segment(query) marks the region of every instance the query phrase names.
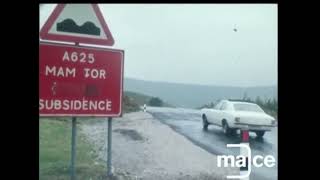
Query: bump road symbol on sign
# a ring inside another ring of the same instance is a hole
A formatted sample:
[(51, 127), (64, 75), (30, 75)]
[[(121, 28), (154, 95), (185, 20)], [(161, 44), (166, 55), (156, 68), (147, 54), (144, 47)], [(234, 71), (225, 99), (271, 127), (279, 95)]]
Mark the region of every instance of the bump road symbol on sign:
[(100, 48), (81, 47), (66, 45), (48, 43), (40, 42), (39, 71), (40, 93), (39, 101), (40, 116), (95, 116), (116, 117), (121, 115), (122, 90), (123, 80), (123, 71), (124, 51), (120, 50)]
[(112, 35), (99, 8), (97, 4), (58, 4), (40, 31), (40, 35), (41, 39), (48, 40), (62, 41), (83, 43), (101, 45), (107, 45), (111, 46), (115, 43)]

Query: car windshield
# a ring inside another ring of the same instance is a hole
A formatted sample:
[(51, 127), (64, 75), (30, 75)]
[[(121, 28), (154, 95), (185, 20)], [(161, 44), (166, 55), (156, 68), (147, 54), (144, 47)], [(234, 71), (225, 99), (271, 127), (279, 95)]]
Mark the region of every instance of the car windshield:
[(234, 103), (234, 109), (237, 111), (244, 111), (259, 112), (264, 112), (259, 106), (255, 104), (239, 103)]

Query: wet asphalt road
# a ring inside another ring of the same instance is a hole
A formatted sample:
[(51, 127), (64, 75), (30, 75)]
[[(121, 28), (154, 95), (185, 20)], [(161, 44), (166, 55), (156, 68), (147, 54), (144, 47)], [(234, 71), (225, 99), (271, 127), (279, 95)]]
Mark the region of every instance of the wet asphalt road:
[[(181, 134), (191, 141), (191, 142), (209, 152), (216, 155), (239, 155), (239, 148), (227, 148), (225, 144), (236, 144), (240, 143), (240, 138), (238, 131), (237, 136), (231, 137), (226, 137), (223, 133), (220, 127), (212, 125), (209, 126), (207, 131), (202, 131), (202, 123), (201, 114), (199, 110), (176, 108), (164, 108), (148, 107), (147, 110), (155, 118), (171, 127), (172, 129)], [(263, 139), (257, 139), (255, 133), (250, 133), (250, 145), (252, 152), (252, 156), (257, 155), (263, 155), (261, 156), (271, 155), (275, 157), (276, 161), (276, 166), (270, 168), (266, 167), (262, 167), (258, 168), (252, 166), (252, 171), (250, 176), (250, 180), (277, 180), (277, 173), (278, 175), (277, 166), (278, 159), (277, 154), (277, 127), (270, 132), (266, 132)]]

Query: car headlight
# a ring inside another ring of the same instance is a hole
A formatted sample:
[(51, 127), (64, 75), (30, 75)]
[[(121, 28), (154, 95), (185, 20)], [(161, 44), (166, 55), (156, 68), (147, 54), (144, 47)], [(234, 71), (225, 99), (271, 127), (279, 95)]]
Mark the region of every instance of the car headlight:
[(235, 122), (240, 122), (240, 117), (236, 117), (235, 120)]

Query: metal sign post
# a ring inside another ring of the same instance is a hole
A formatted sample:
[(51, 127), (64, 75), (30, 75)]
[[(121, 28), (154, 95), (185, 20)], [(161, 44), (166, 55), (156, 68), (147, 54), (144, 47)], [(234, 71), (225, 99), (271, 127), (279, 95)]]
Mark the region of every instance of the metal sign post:
[(112, 159), (111, 153), (112, 155), (111, 151), (112, 147), (111, 148), (112, 140), (112, 119), (110, 116), (108, 119), (108, 135), (107, 150), (107, 174), (109, 177), (112, 176), (111, 167), (111, 157)]
[(76, 152), (76, 117), (72, 117), (72, 138), (71, 147), (72, 145), (71, 150), (71, 180), (75, 180), (76, 178), (75, 164)]

